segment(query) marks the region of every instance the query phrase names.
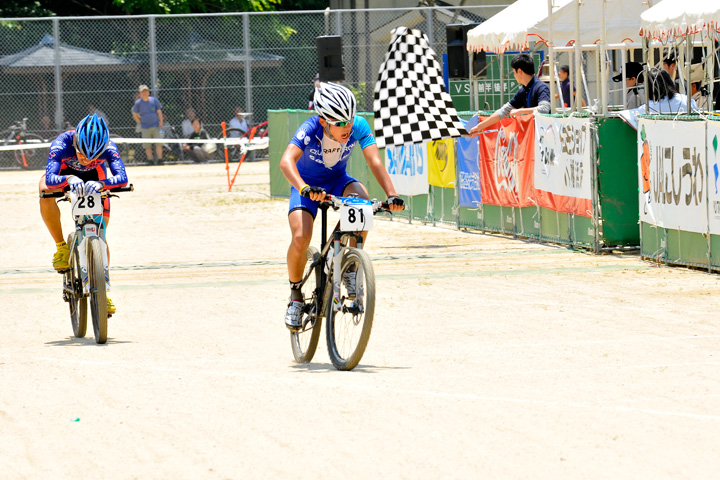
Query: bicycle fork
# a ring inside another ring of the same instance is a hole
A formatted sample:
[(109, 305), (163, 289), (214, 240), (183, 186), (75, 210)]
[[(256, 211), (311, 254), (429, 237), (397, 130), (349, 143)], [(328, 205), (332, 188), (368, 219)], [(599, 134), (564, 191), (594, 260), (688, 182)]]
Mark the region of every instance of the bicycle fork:
[[(341, 311), (343, 307), (340, 290), (342, 262), (342, 253), (341, 240), (343, 235), (349, 235), (346, 233), (335, 231), (333, 237), (333, 255), (332, 259), (333, 277), (333, 311)], [(362, 291), (361, 287), (362, 283), (362, 268), (356, 275), (356, 299), (362, 298)], [(362, 249), (362, 236), (351, 234), (356, 241), (356, 248)], [(356, 301), (352, 303), (360, 303)]]
[(87, 249), (89, 245), (89, 238), (96, 237), (100, 242), (104, 269), (103, 273), (106, 286), (106, 291), (110, 291), (109, 273), (108, 264), (107, 246), (102, 237), (97, 234), (97, 226), (93, 224), (83, 225), (83, 233), (82, 238), (78, 246), (81, 273), (82, 279), (83, 293), (86, 297), (89, 293), (89, 269), (87, 261)]

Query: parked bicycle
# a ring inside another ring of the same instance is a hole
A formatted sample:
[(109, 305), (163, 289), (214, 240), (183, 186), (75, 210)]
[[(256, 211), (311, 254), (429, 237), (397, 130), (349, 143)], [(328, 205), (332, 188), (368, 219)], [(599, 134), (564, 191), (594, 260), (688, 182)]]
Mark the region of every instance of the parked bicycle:
[[(6, 130), (2, 132), (2, 145), (7, 146), (38, 145), (47, 142), (39, 135), (28, 132), (27, 125), (27, 117), (22, 120), (14, 123)], [(45, 148), (20, 148), (8, 152), (23, 169), (44, 169), (47, 162), (49, 148)]]
[(94, 333), (96, 343), (103, 344), (107, 342), (107, 322), (108, 318), (106, 294), (110, 287), (107, 248), (102, 233), (105, 227), (103, 212), (103, 200), (108, 197), (118, 197), (114, 193), (133, 191), (133, 185), (79, 197), (72, 192), (40, 192), (40, 198), (61, 198), (57, 202), (66, 201), (71, 202), (76, 231), (68, 235), (67, 243), (70, 248), (69, 269), (61, 272), (63, 276), (63, 300), (69, 303), (71, 322), (75, 337), (81, 338), (85, 336), (87, 325), (87, 299), (89, 299)]
[(226, 128), (227, 138), (231, 139), (235, 138), (239, 138), (238, 144), (228, 143), (227, 146), (228, 156), (229, 160), (240, 161), (245, 153), (246, 158), (243, 161), (253, 161), (258, 157), (267, 156), (267, 149), (268, 139), (266, 138), (268, 133), (268, 122), (266, 121), (250, 128), (245, 132), (236, 128)]
[[(291, 331), (291, 344), (295, 360), (300, 363), (307, 363), (311, 361), (316, 351), (323, 318), (326, 318), (326, 338), (329, 355), (334, 366), (340, 370), (352, 370), (361, 359), (367, 346), (371, 332), (375, 305), (375, 278), (371, 259), (363, 249), (363, 240), (359, 232), (368, 231), (373, 227), (373, 214), (383, 211), (389, 212), (387, 203), (359, 198), (355, 195), (348, 197), (337, 197), (329, 195), (319, 205), (322, 221), (321, 251), (312, 246), (307, 249), (307, 261), (301, 284), (304, 299), (302, 327), (296, 331)], [(340, 211), (340, 219), (332, 234), (332, 242), (327, 233), (327, 211), (329, 207)], [(354, 292), (352, 282), (341, 281), (354, 272)], [(355, 247), (350, 246), (352, 242), (356, 243)]]

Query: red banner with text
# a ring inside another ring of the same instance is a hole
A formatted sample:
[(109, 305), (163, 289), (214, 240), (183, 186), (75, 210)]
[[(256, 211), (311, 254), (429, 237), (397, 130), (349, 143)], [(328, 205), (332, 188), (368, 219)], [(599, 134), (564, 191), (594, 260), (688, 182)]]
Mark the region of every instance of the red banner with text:
[(518, 117), (504, 119), (485, 133), (479, 136), (479, 160), (481, 176), (482, 203), (503, 206), (519, 207), (534, 206), (534, 193), (533, 170), (535, 151), (534, 139), (535, 135), (534, 115), (525, 115)]

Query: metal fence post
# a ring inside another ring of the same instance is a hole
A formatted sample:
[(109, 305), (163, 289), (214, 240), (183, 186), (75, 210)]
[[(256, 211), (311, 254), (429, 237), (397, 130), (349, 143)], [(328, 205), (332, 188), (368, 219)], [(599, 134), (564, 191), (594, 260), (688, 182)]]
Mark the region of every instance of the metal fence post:
[(250, 35), (250, 28), (249, 13), (245, 13), (243, 16), (243, 39), (245, 54), (245, 76), (246, 98), (246, 111), (251, 113), (252, 122), (255, 123), (255, 119), (253, 111), (251, 76), (251, 68), (250, 64), (251, 60)]
[(54, 52), (54, 79), (56, 98), (56, 109), (55, 114), (56, 128), (61, 131), (64, 130), (63, 120), (64, 118), (62, 82), (61, 71), (61, 62), (60, 41), (59, 22), (59, 18), (53, 18)]
[(158, 84), (157, 79), (157, 58), (156, 35), (156, 29), (155, 16), (151, 15), (148, 20), (149, 20), (148, 30), (149, 32), (150, 66), (151, 84), (152, 93), (157, 98), (159, 98)]

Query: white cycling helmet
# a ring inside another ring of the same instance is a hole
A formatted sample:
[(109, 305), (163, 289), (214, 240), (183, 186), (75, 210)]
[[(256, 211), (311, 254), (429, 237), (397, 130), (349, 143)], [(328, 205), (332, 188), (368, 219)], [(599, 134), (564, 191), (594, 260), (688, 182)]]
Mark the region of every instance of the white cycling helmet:
[(315, 91), (313, 102), (314, 102), (314, 107), (319, 116), (330, 122), (348, 122), (353, 120), (356, 113), (357, 106), (355, 96), (348, 88), (341, 85), (329, 82), (321, 82)]

